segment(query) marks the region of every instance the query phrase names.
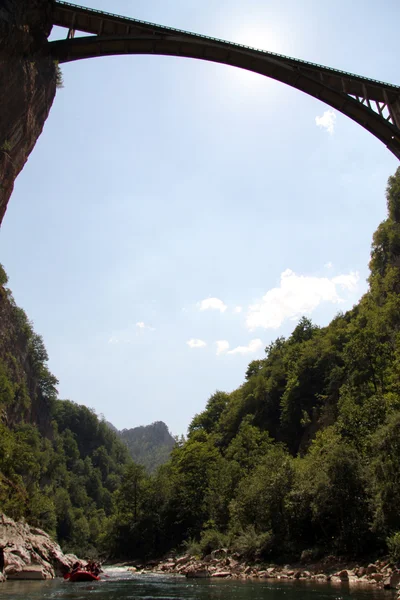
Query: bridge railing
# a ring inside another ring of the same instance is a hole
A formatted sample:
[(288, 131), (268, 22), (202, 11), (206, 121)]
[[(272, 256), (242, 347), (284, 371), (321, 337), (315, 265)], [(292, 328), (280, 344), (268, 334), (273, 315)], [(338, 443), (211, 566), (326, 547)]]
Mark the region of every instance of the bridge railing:
[(78, 5), (61, 0), (57, 0), (55, 4), (68, 7), (72, 9), (78, 9), (116, 19), (122, 19), (134, 23), (152, 27), (158, 29), (169, 31), (188, 36), (204, 39), (242, 49), (250, 50), (250, 51), (291, 61), (314, 68), (323, 69), (339, 76), (351, 77), (361, 81), (366, 81), (372, 84), (392, 88), (400, 91), (400, 86), (393, 84), (365, 77), (348, 72), (303, 60), (241, 44), (201, 34), (191, 32), (171, 27), (120, 15)]

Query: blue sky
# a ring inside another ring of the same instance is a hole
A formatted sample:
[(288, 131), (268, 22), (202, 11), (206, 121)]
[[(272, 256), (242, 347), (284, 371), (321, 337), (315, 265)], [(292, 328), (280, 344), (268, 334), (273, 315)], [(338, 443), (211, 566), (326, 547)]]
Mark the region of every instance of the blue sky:
[[(59, 91), (42, 135), (17, 181), (0, 234), (0, 254), (15, 297), (44, 339), (50, 356), (49, 367), (60, 380), (59, 395), (90, 406), (121, 429), (163, 420), (174, 434), (185, 433), (190, 421), (216, 389), (230, 391), (242, 383), (248, 362), (263, 356), (265, 345), (280, 335), (289, 335), (302, 313), (325, 326), (338, 311), (350, 308), (365, 291), (372, 234), (386, 213), (385, 191), (387, 179), (399, 164), (381, 142), (347, 118), (314, 99), (280, 83), (233, 68), (189, 59), (149, 56), (94, 59), (63, 65), (64, 88)], [(251, 45), (398, 84), (398, 22), (400, 10), (397, 0), (363, 1), (287, 0), (218, 0), (89, 0), (87, 6)]]

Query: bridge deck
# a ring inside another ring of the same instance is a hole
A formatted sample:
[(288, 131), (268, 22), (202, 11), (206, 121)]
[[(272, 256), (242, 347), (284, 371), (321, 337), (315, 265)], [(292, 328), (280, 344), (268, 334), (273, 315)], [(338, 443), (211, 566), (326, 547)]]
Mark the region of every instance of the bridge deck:
[[(99, 56), (131, 54), (151, 54), (187, 57), (215, 62), (245, 69), (279, 81), (306, 93), (338, 110), (365, 128), (379, 139), (400, 159), (400, 86), (395, 85), (313, 63), (215, 38), (83, 7), (59, 0), (53, 3), (53, 24), (67, 28), (70, 34), (68, 38), (48, 43), (48, 50), (58, 62), (66, 62)], [(74, 31), (79, 31), (92, 35), (72, 36)]]
[(364, 77), (318, 64), (255, 48), (207, 36), (105, 12), (94, 9), (90, 9), (59, 0), (54, 5), (53, 23), (56, 25), (100, 36), (137, 37), (169, 37), (176, 37), (183, 41), (207, 41), (211, 44), (228, 49), (235, 49), (247, 54), (249, 57), (269, 59), (287, 68), (298, 69), (314, 75), (318, 70), (320, 80), (329, 86), (339, 88), (349, 94), (365, 98), (365, 86), (368, 86), (368, 98), (374, 101), (387, 102), (387, 93), (394, 92), (397, 96), (400, 92), (400, 86), (395, 85)]

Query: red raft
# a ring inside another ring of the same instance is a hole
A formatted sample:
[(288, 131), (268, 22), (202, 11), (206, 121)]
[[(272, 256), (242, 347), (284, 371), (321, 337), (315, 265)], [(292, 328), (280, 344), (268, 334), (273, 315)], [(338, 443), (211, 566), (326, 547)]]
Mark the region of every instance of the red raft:
[(89, 571), (79, 570), (66, 577), (72, 582), (78, 582), (99, 581), (100, 577), (95, 575)]

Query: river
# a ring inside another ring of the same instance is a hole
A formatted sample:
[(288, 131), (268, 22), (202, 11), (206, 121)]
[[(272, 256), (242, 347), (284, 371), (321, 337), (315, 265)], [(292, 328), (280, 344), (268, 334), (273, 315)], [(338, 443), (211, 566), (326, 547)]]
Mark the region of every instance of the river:
[(382, 591), (369, 587), (364, 588), (302, 582), (256, 581), (250, 581), (205, 579), (189, 580), (183, 577), (167, 575), (143, 575), (133, 574), (122, 568), (106, 569), (104, 580), (94, 583), (72, 583), (59, 579), (41, 582), (8, 582), (0, 585), (0, 600), (148, 600), (298, 600), (395, 600), (395, 593)]

